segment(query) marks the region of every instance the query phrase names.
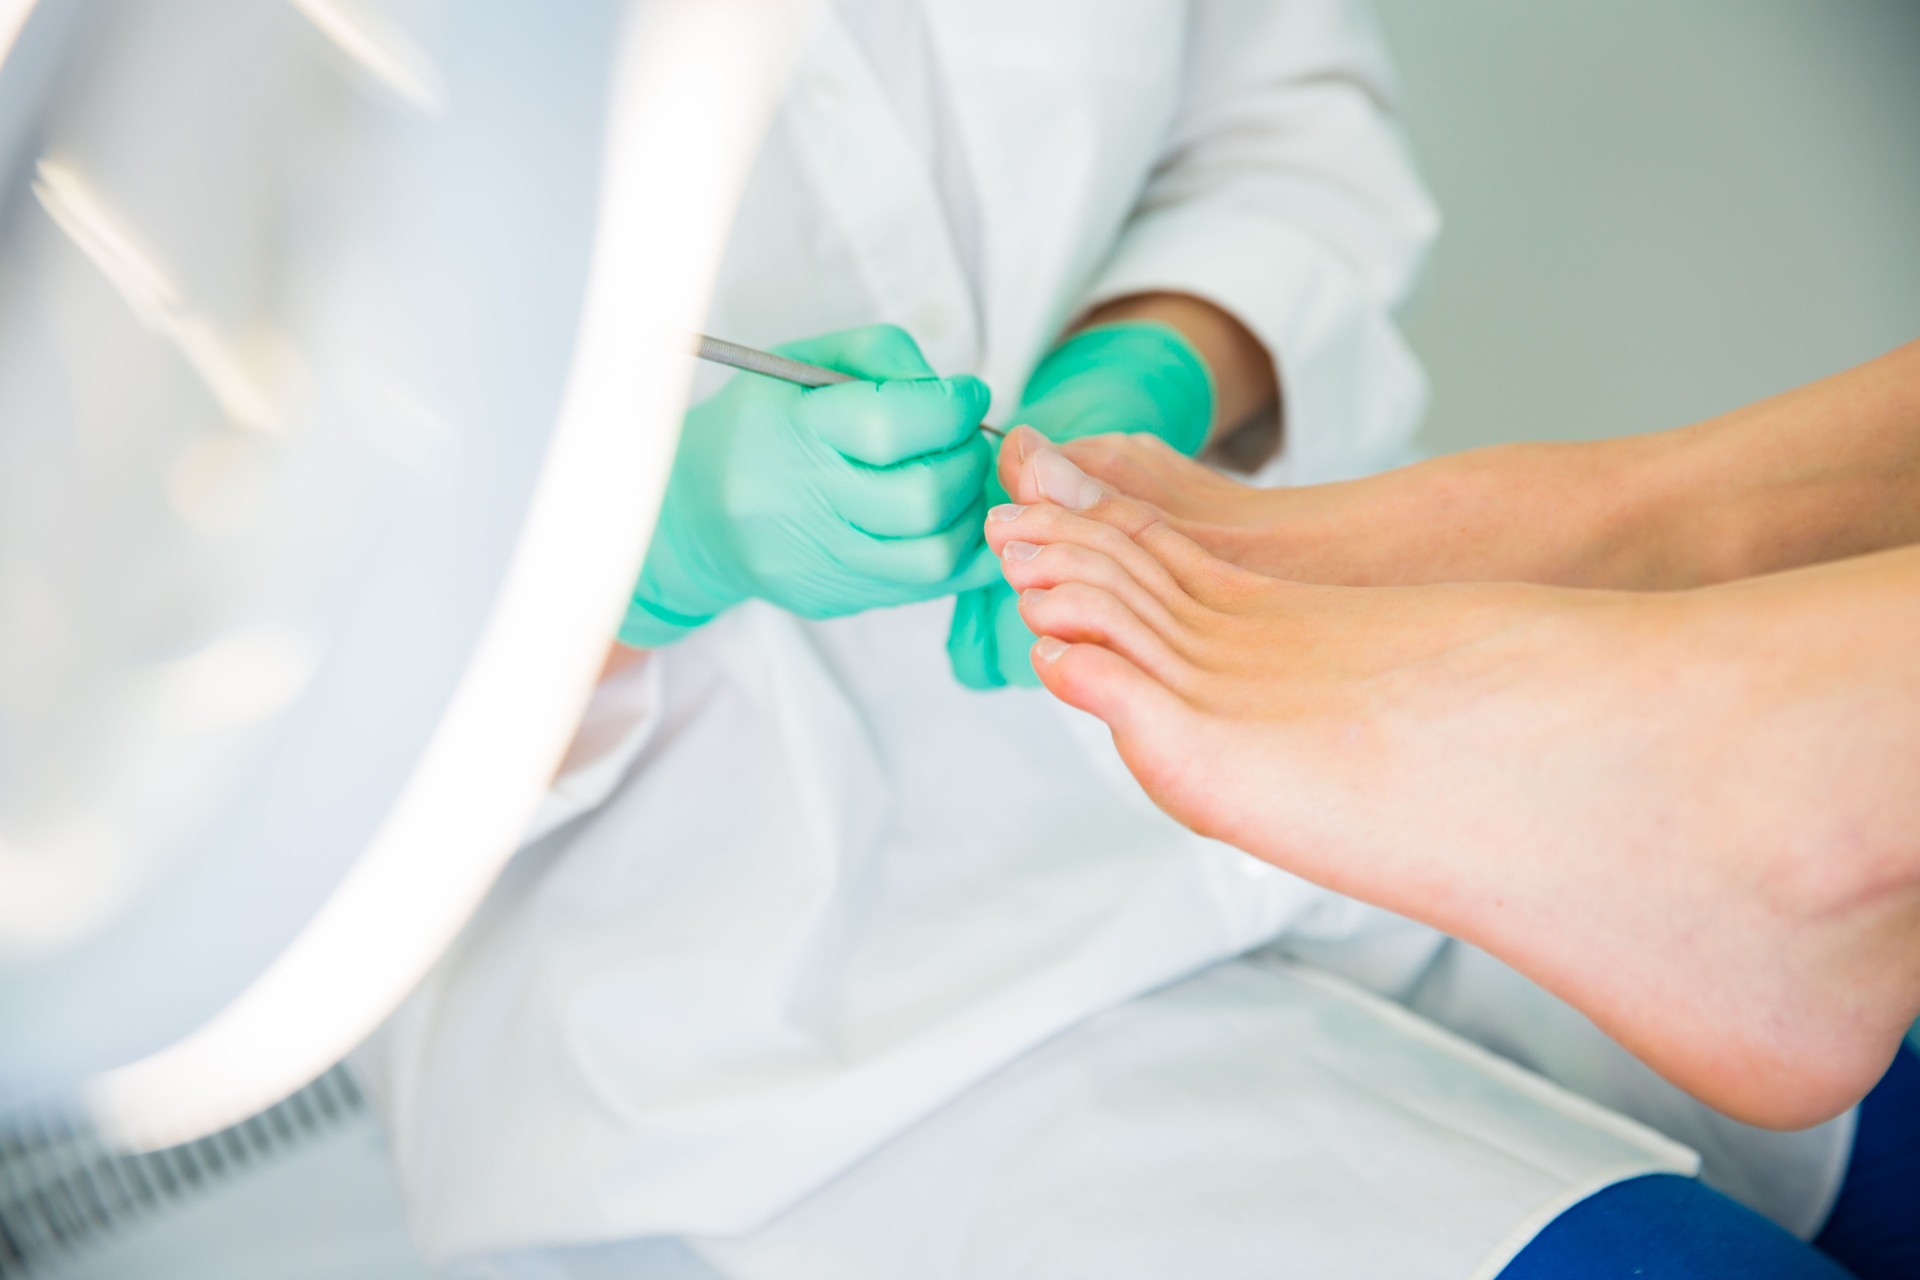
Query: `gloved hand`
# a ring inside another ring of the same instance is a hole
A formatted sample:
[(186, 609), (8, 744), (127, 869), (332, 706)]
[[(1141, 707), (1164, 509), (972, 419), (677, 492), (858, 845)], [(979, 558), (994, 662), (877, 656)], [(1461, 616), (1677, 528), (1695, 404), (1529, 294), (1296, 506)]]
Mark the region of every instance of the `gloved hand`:
[(999, 574), (983, 538), (986, 480), (992, 470), (992, 448), (977, 430), (991, 397), (976, 377), (937, 378), (910, 336), (895, 326), (870, 326), (783, 346), (780, 353), (869, 380), (808, 390), (744, 373), (687, 414), (656, 529), (618, 639), (642, 649), (668, 644), (748, 597), (762, 599), (805, 618), (820, 619), (939, 597), (993, 581)]
[[(1191, 457), (1205, 444), (1213, 413), (1214, 393), (1210, 373), (1198, 352), (1172, 327), (1148, 322), (1126, 322), (1092, 328), (1069, 338), (1045, 358), (1032, 376), (1008, 425), (1029, 425), (1057, 442), (1108, 432), (1149, 432)], [(1014, 594), (1002, 579), (958, 597), (947, 649), (954, 674), (963, 685), (978, 689), (1039, 684), (1028, 659), (1033, 636), (1019, 617)], [(992, 471), (987, 475), (988, 506), (1008, 500)]]

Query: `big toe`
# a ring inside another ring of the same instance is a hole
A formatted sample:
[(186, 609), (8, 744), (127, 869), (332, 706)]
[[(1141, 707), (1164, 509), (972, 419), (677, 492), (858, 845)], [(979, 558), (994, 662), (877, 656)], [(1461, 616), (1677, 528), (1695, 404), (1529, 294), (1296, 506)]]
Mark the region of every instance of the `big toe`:
[(1042, 439), (1027, 455), (1009, 490), (1018, 504), (1052, 503), (1118, 529), (1132, 537), (1165, 522), (1164, 513), (1154, 506), (1114, 490), (1089, 476), (1061, 451)]
[(1026, 461), (1037, 449), (1050, 445), (1047, 438), (1030, 426), (1016, 425), (1006, 432), (996, 456), (997, 477), (1002, 487), (1014, 500), (1019, 501), (1020, 475)]
[(1084, 471), (1114, 491), (1167, 510), (1172, 492), (1168, 482), (1169, 468), (1195, 465), (1153, 435), (1144, 433), (1110, 433), (1065, 441), (1058, 447)]

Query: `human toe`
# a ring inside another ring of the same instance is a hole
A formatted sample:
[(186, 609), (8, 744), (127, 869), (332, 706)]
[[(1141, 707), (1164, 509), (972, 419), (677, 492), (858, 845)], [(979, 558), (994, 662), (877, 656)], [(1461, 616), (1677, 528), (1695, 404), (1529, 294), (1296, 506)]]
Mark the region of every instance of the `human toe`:
[(1003, 488), (1010, 494), (1016, 491), (1020, 473), (1027, 460), (1038, 448), (1047, 447), (1050, 443), (1046, 437), (1029, 425), (1016, 425), (1007, 431), (996, 456), (997, 476)]
[(1049, 589), (1072, 583), (1082, 583), (1107, 591), (1171, 642), (1178, 644), (1183, 628), (1168, 607), (1113, 558), (1100, 551), (1067, 542), (1044, 545), (1014, 540), (1000, 547), (1002, 573), (1014, 590)]
[(1044, 686), (1061, 701), (1105, 721), (1117, 736), (1153, 737), (1153, 726), (1177, 715), (1181, 707), (1179, 696), (1120, 654), (1098, 644), (1073, 644), (1056, 637), (1044, 636), (1035, 642), (1031, 653), (1033, 669)]
[[(1003, 560), (1003, 567), (1047, 559), (1025, 547), (1078, 546), (1097, 553), (1115, 564), (1133, 581), (1138, 583), (1162, 605), (1177, 612), (1190, 605), (1172, 576), (1156, 561), (1152, 553), (1120, 529), (1048, 503), (1031, 504), (1005, 504), (993, 509), (986, 524), (987, 543)], [(1066, 558), (1048, 561), (1058, 567), (1084, 562)], [(1007, 549), (1021, 544), (1011, 555)]]
[(1113, 593), (1085, 582), (1070, 582), (1054, 588), (1022, 590), (1018, 604), (1020, 617), (1037, 637), (1049, 636), (1071, 643), (1095, 643), (1114, 650), (1164, 682), (1185, 685), (1190, 668), (1162, 634)]

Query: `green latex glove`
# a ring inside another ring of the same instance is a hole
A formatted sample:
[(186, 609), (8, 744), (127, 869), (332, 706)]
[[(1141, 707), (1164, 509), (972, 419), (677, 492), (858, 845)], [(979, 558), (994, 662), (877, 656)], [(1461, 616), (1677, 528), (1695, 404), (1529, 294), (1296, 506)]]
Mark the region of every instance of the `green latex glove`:
[(866, 380), (810, 390), (744, 373), (687, 414), (656, 529), (618, 639), (644, 649), (670, 643), (744, 599), (760, 598), (805, 618), (820, 619), (940, 597), (993, 581), (999, 574), (982, 536), (986, 481), (992, 470), (992, 448), (977, 430), (991, 398), (985, 385), (973, 377), (937, 378), (910, 336), (895, 326), (871, 326), (783, 346), (780, 353)]
[[(1150, 432), (1190, 457), (1204, 446), (1212, 419), (1214, 394), (1210, 373), (1198, 352), (1172, 327), (1149, 322), (1127, 322), (1088, 329), (1063, 342), (1036, 369), (1008, 425), (1029, 425), (1057, 442), (1109, 432)], [(947, 643), (953, 674), (966, 686), (979, 689), (1038, 684), (1028, 657), (1033, 636), (1019, 617), (1014, 594), (1002, 579), (959, 596)], [(988, 506), (1008, 500), (995, 473), (987, 476)]]

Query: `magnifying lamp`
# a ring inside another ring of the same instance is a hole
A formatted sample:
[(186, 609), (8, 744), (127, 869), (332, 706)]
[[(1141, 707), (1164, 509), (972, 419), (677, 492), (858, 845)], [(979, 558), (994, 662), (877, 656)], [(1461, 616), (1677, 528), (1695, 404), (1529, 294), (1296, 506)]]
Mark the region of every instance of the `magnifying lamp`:
[(380, 0), (16, 0), (0, 19), (0, 1101), (74, 1096), (107, 1138), (143, 1148), (213, 1132), (292, 1092), (339, 1059), (393, 1009), (453, 939), (515, 848), (592, 688), (656, 515), (691, 377), (683, 336), (699, 327), (735, 204), (804, 19), (803, 7), (764, 0)]

